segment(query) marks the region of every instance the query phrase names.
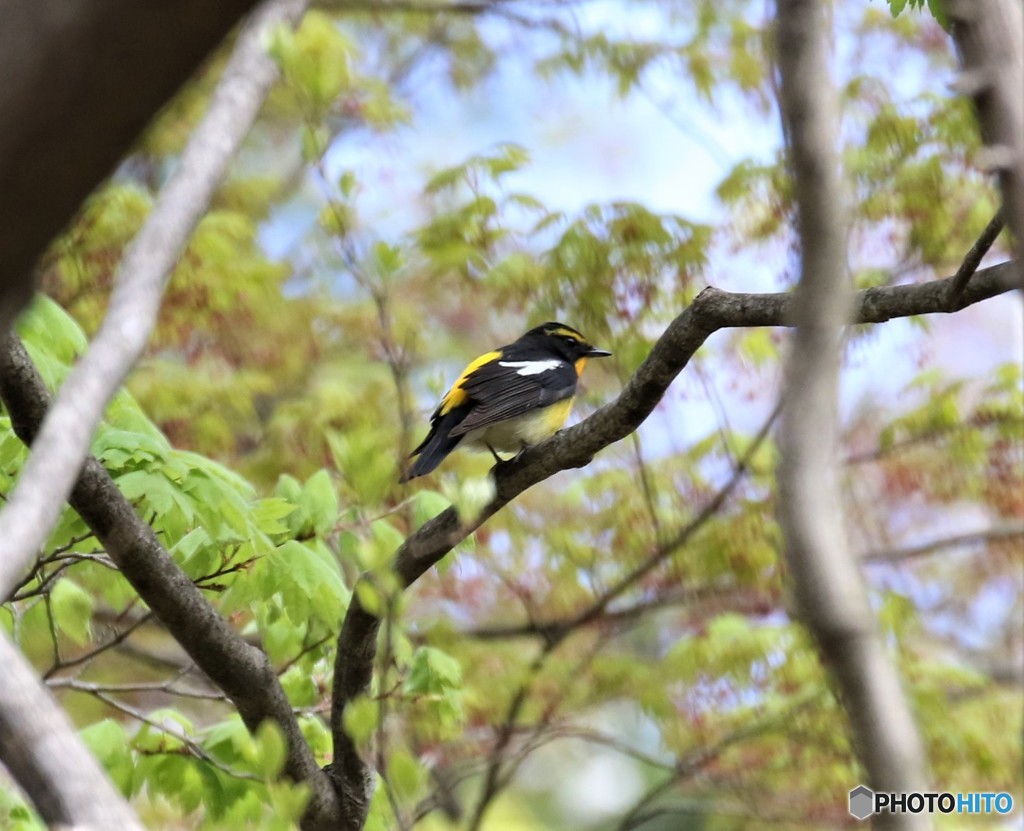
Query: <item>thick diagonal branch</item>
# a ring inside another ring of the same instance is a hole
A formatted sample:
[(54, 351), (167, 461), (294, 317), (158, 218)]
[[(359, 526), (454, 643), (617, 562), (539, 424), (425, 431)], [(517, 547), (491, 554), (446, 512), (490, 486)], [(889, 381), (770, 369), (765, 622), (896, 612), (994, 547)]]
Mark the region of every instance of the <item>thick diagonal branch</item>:
[[(838, 395), (843, 329), (850, 316), (852, 298), (847, 274), (846, 225), (836, 143), (838, 132), (838, 97), (829, 72), (826, 44), (828, 30), (824, 5), (820, 0), (779, 0), (776, 37), (780, 83), (780, 102), (794, 183), (801, 254), (801, 277), (793, 297), (792, 320), (796, 327), (785, 371), (778, 479), (780, 523), (785, 537), (785, 551), (799, 615), (817, 639), (825, 664), (834, 672), (852, 728), (855, 745), (875, 791), (906, 792), (926, 790), (927, 779), (921, 743), (896, 668), (886, 655), (861, 573), (849, 549), (843, 515), (838, 462), (839, 434)], [(878, 816), (879, 828), (929, 828), (928, 820), (919, 815), (886, 813)]]
[(89, 349), (66, 379), (39, 432), (38, 441), (0, 515), (0, 539), (4, 540), (5, 555), (0, 561), (0, 597), (6, 597), (47, 538), (84, 462), (93, 432), (107, 404), (141, 354), (156, 319), (165, 285), (179, 256), (250, 127), (277, 76), (277, 66), (265, 50), (269, 28), (298, 20), (308, 0), (265, 0), (244, 29), (214, 93), (208, 111), (192, 135), (143, 228), (128, 247), (118, 269), (107, 315)]
[[(336, 828), (338, 809), (334, 789), (319, 767), (301, 732), (291, 706), (268, 659), (264, 652), (246, 643), (215, 610), (185, 573), (175, 564), (154, 533), (138, 515), (100, 463), (89, 456), (68, 499), (103, 545), (104, 549), (142, 599), (203, 672), (232, 700), (247, 726), (253, 730), (267, 718), (278, 723), (288, 743), (285, 773), (294, 780), (307, 783), (311, 789), (311, 799), (304, 827), (311, 829)], [(10, 415), (15, 432), (27, 445), (35, 442), (49, 404), (49, 394), (34, 364), (16, 337), (10, 336), (0, 344), (0, 396)]]
[[(404, 586), (410, 585), (511, 500), (530, 487), (563, 470), (585, 466), (598, 451), (634, 432), (654, 409), (674, 379), (710, 334), (721, 329), (791, 325), (792, 297), (788, 294), (741, 294), (707, 288), (667, 328), (618, 397), (585, 420), (494, 470), (497, 494), (477, 517), (463, 521), (451, 507), (413, 532), (395, 555), (395, 568)], [(348, 703), (368, 690), (372, 674), (379, 620), (363, 608), (354, 594), (338, 639), (333, 695), (332, 723), (335, 757), (333, 772), (345, 794), (357, 799), (366, 792), (372, 775), (343, 728), (343, 712)], [(873, 288), (856, 294), (852, 320), (857, 323), (880, 323), (896, 318), (946, 312), (953, 277), (924, 284)], [(1010, 262), (977, 271), (959, 301), (965, 307), (1013, 290), (1015, 263)]]

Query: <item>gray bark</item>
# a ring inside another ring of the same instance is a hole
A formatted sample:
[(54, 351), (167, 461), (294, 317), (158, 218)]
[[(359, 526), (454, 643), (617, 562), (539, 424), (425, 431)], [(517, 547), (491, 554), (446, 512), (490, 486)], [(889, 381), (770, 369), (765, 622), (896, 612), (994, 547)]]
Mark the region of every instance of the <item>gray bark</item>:
[[(850, 318), (852, 295), (847, 274), (844, 199), (835, 147), (838, 133), (838, 101), (827, 58), (825, 7), (819, 0), (779, 0), (776, 39), (780, 82), (780, 102), (793, 176), (801, 254), (800, 282), (794, 294), (792, 312), (795, 331), (786, 365), (780, 435), (779, 512), (798, 615), (815, 636), (824, 662), (832, 672), (850, 722), (854, 743), (874, 791), (906, 792), (927, 790), (926, 766), (920, 739), (895, 666), (887, 655), (869, 603), (865, 583), (847, 543), (839, 478), (838, 382), (841, 364), (843, 327)], [(874, 819), (878, 828), (920, 829), (931, 827), (926, 815), (886, 813)]]
[(142, 831), (143, 827), (132, 809), (117, 791), (81, 740), (64, 712), (4, 632), (0, 629), (0, 665), (3, 669), (3, 680), (0, 684), (0, 760), (31, 800), (39, 814), (48, 824), (72, 826), (83, 831), (105, 831), (111, 829)]

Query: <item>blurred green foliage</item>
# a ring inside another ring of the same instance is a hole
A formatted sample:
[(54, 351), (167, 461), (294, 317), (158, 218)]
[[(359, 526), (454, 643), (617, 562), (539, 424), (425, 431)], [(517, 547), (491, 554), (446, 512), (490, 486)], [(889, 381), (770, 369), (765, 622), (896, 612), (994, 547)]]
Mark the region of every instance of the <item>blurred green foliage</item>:
[[(515, 183), (531, 163), (528, 148), (505, 143), (423, 176), (420, 223), (411, 233), (388, 236), (362, 218), (367, 195), (358, 170), (328, 171), (331, 144), (354, 132), (385, 133), (417, 120), (417, 66), (439, 60), (452, 95), (484, 81), (513, 50), (473, 15), (380, 12), (332, 17), (318, 10), (269, 45), (284, 74), (247, 146), (179, 263), (145, 359), (110, 407), (92, 448), (183, 569), (242, 634), (267, 650), (319, 762), (330, 762), (329, 709), (335, 637), (353, 590), (366, 608), (388, 616), (386, 646), (371, 693), (346, 709), (345, 724), (356, 743), (384, 764), (367, 829), (391, 828), (423, 807), (473, 806), (501, 730), (515, 734), (486, 828), (614, 828), (619, 819), (578, 815), (559, 801), (571, 741), (585, 741), (589, 755), (625, 753), (641, 786), (635, 808), (679, 811), (708, 830), (846, 822), (846, 791), (862, 779), (845, 721), (813, 644), (789, 614), (775, 513), (774, 447), (765, 441), (727, 505), (680, 543), (676, 537), (720, 488), (752, 437), (721, 406), (717, 424), (694, 436), (686, 407), (764, 402), (774, 395), (782, 338), (763, 329), (722, 336), (696, 358), (655, 418), (655, 428), (609, 449), (584, 471), (565, 473), (521, 496), (402, 598), (389, 567), (408, 533), (453, 503), (463, 508), (486, 500), (489, 457), (457, 453), (429, 479), (401, 488), (396, 477), (434, 402), (469, 357), (546, 319), (565, 319), (616, 355), (588, 372), (576, 409), (583, 414), (615, 394), (665, 326), (710, 279), (746, 291), (743, 258), (729, 277), (732, 253), (776, 262), (793, 244), (791, 188), (781, 156), (741, 160), (716, 188), (724, 220), (716, 226), (623, 200), (559, 212)], [(272, 725), (251, 736), (227, 703), (186, 663), (69, 508), (28, 581), (0, 610), (1, 623), (56, 685), (89, 746), (153, 827), (290, 828), (303, 809), (305, 790), (279, 780), (284, 740)], [(841, 68), (845, 165), (851, 182), (852, 266), (862, 287), (948, 273), (991, 217), (997, 197), (972, 160), (979, 140), (966, 103), (931, 91), (911, 94), (871, 66), (872, 48), (950, 68), (950, 51), (930, 18), (849, 4), (836, 7), (851, 56)], [(976, 605), (994, 593), (1022, 602), (1011, 540), (869, 567), (879, 620), (907, 681), (940, 790), (1021, 790), (1019, 681), (1000, 682), (999, 659), (1014, 651), (1014, 611), (979, 615)], [(980, 384), (925, 371), (891, 407), (861, 407), (847, 423), (849, 513), (857, 550), (892, 549), (954, 511), (998, 522), (1022, 517), (1020, 368), (1008, 366)], [(55, 387), (100, 322), (115, 267), (208, 99), (224, 56), (219, 56), (172, 104), (49, 254), (41, 297), (19, 327), (46, 380)], [(640, 95), (653, 74), (664, 73), (710, 106), (738, 95), (754, 117), (770, 117), (771, 73), (762, 5), (697, 1), (661, 7), (665, 37), (643, 41), (569, 26), (569, 16), (534, 20), (536, 70), (546, 77), (607, 75), (620, 96)], [(268, 225), (306, 202), (316, 219), (286, 256), (270, 257), (262, 235)], [(9, 490), (27, 454), (0, 416), (0, 493)], [(0, 787), (0, 827), (42, 827), (18, 800)], [(459, 825), (425, 810), (419, 828)], [(659, 802), (643, 804), (641, 791), (669, 782)], [(593, 610), (621, 582), (615, 601)]]

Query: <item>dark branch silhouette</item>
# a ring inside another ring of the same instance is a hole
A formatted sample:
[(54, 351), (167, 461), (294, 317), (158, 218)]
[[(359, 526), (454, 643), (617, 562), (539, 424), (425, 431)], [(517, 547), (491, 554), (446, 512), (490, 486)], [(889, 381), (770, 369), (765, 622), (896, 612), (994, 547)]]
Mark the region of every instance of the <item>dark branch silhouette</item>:
[(167, 0), (156, 4), (122, 0), (69, 4), (61, 0), (0, 0), (0, 150), (0, 227), (4, 228), (4, 244), (0, 248), (0, 335), (5, 334), (14, 317), (32, 294), (34, 269), (45, 248), (66, 225), (91, 191), (113, 172), (147, 124), (229, 32), (256, 0)]

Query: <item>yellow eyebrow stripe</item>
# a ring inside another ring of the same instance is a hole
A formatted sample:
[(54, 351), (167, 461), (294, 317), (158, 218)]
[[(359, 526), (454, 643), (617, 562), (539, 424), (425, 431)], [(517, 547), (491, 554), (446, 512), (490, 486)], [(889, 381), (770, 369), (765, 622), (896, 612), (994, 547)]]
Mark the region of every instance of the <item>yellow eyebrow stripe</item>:
[(442, 399), (439, 408), (440, 415), (445, 415), (453, 409), (466, 402), (467, 396), (462, 386), (468, 378), (474, 371), (487, 364), (502, 357), (502, 353), (498, 351), (492, 351), (482, 355), (470, 363), (463, 371), (458, 379)]
[(569, 329), (560, 327), (555, 329), (547, 331), (546, 334), (553, 336), (563, 336), (570, 337), (579, 342), (584, 342), (579, 333)]

